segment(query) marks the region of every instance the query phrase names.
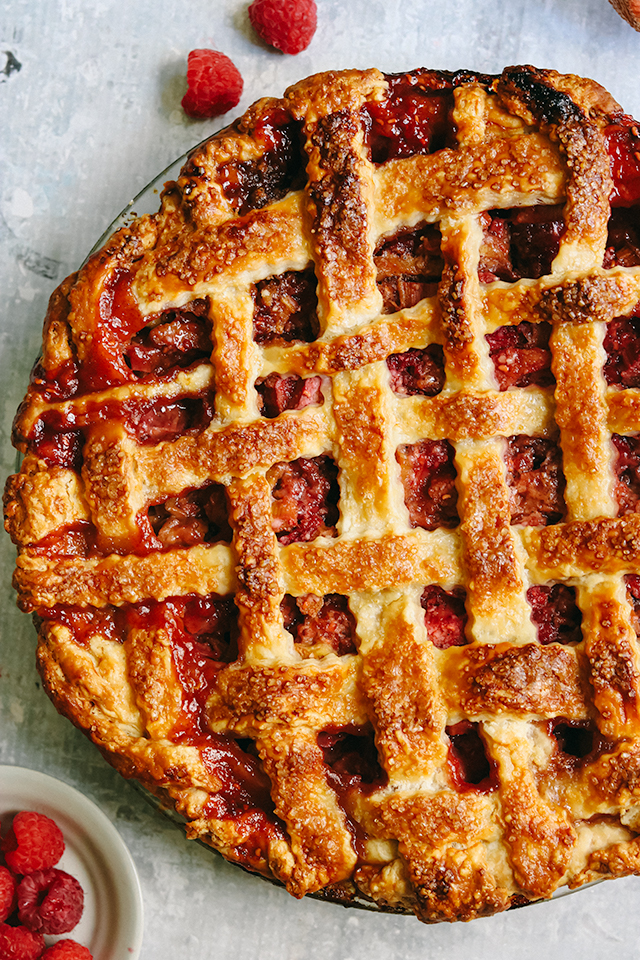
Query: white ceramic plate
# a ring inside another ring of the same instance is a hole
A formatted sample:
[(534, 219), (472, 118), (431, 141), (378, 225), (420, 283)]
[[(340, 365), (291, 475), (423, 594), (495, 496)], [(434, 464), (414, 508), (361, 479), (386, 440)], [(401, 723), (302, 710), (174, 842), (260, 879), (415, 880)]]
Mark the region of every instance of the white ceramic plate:
[(11, 766), (0, 766), (0, 819), (22, 810), (30, 810), (47, 815), (56, 821), (64, 836), (66, 849), (57, 866), (74, 876), (82, 886), (86, 897), (82, 918), (74, 930), (59, 937), (45, 937), (47, 944), (69, 937), (87, 947), (95, 960), (137, 960), (141, 950), (143, 927), (143, 907), (140, 885), (133, 861), (120, 835), (102, 811), (78, 791), (63, 782), (34, 770)]

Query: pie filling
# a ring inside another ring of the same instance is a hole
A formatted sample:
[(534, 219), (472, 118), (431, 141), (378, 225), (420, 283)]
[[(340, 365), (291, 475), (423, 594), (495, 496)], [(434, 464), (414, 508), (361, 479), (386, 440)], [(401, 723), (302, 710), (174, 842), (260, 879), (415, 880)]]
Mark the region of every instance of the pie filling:
[[(282, 880), (296, 896), (322, 889), (347, 903), (360, 895), (393, 910), (411, 907), (423, 920), (464, 919), (550, 896), (559, 884), (636, 870), (639, 749), (640, 578), (639, 573), (640, 427), (633, 390), (640, 387), (640, 295), (630, 309), (640, 258), (640, 135), (634, 121), (612, 108), (583, 109), (580, 83), (532, 68), (509, 68), (501, 79), (465, 72), (351, 73), (294, 87), (282, 101), (262, 101), (232, 126), (193, 152), (157, 216), (138, 226), (52, 298), (43, 353), (13, 432), (26, 466), (6, 486), (7, 527), (21, 546), (16, 584), (40, 625), (40, 669), (58, 706), (185, 815), (189, 830), (250, 869)], [(237, 291), (247, 343), (227, 359), (216, 299), (222, 284)], [(559, 276), (567, 244), (598, 250), (584, 276)], [(119, 694), (141, 718), (137, 747), (115, 706)], [(250, 392), (241, 420), (224, 414), (238, 382)], [(596, 414), (610, 431), (598, 448), (589, 412), (606, 395)], [(617, 509), (598, 503), (600, 476), (609, 477)], [(601, 375), (584, 385), (571, 365), (573, 355)], [(118, 664), (123, 662), (124, 689), (101, 702)], [(103, 516), (130, 524), (126, 537), (102, 532)], [(148, 303), (183, 303), (149, 315), (137, 302), (140, 289)], [(576, 836), (597, 826), (583, 864)], [(207, 230), (231, 244), (216, 261)], [(499, 640), (484, 634), (489, 613), (502, 623)], [(505, 471), (483, 456), (488, 447), (502, 450)], [(339, 341), (331, 341), (328, 316), (342, 325)], [(574, 458), (569, 488), (562, 458)], [(499, 731), (513, 719), (513, 744)], [(380, 513), (405, 499), (395, 518)], [(610, 170), (611, 197), (599, 196)], [(86, 591), (93, 603), (67, 602)]]

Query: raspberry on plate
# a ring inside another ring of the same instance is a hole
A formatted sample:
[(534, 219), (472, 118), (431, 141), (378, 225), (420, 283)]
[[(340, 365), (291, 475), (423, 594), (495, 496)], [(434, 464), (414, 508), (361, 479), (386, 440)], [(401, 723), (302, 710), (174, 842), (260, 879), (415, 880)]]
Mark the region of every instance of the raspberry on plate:
[(4, 921), (11, 913), (15, 905), (16, 885), (15, 878), (7, 867), (0, 865), (0, 921)]
[(41, 934), (32, 932), (22, 927), (13, 927), (0, 922), (0, 957), (4, 960), (37, 960), (41, 956), (45, 946), (44, 938)]
[(187, 75), (188, 90), (182, 100), (182, 107), (187, 115), (195, 119), (212, 118), (225, 113), (238, 104), (243, 90), (243, 80), (238, 70), (229, 57), (218, 51), (207, 49), (197, 49), (189, 52)]
[(93, 957), (88, 948), (70, 939), (65, 939), (58, 942), (47, 948), (43, 954), (41, 960), (93, 960)]
[(65, 849), (63, 835), (56, 823), (45, 815), (30, 811), (20, 811), (14, 818), (12, 826), (2, 842), (2, 846), (6, 862), (10, 869), (19, 874), (27, 874), (37, 870), (49, 869), (59, 861)]
[(315, 0), (254, 0), (247, 10), (253, 27), (263, 41), (287, 54), (296, 54), (306, 49), (314, 36), (317, 24), (317, 10)]
[(78, 923), (82, 915), (84, 903), (84, 893), (79, 882), (69, 874), (56, 868), (47, 870), (37, 871), (23, 878), (18, 887), (18, 901), (19, 919), (29, 930), (46, 934), (58, 935), (71, 931)]

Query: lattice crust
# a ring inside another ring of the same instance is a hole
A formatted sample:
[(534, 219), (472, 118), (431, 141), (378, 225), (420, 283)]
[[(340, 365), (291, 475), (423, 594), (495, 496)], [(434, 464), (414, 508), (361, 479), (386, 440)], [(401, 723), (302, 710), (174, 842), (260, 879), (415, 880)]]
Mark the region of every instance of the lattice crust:
[(166, 184), (160, 211), (121, 230), (52, 296), (42, 354), (15, 423), (15, 442), (26, 458), (5, 489), (6, 526), (19, 548), (15, 582), (21, 608), (37, 614), (39, 667), (52, 700), (127, 777), (136, 777), (185, 816), (188, 836), (201, 838), (235, 862), (281, 881), (295, 897), (311, 892), (415, 913), (424, 921), (470, 919), (598, 878), (640, 872), (640, 139), (634, 123), (597, 83), (530, 67), (513, 67), (498, 77), (421, 71), (390, 77), (373, 70), (322, 74), (291, 87), (282, 100), (264, 100), (192, 153), (177, 182)]

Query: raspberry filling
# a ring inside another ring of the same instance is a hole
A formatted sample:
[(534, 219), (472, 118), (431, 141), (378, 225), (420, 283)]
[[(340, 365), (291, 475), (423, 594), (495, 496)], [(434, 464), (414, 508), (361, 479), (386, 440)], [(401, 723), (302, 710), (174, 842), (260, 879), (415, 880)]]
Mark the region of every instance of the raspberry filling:
[(612, 441), (617, 453), (614, 468), (616, 478), (614, 488), (614, 496), (618, 505), (618, 517), (630, 512), (637, 512), (640, 498), (640, 437), (630, 437), (613, 434)]
[(547, 734), (555, 739), (557, 746), (557, 753), (552, 759), (552, 763), (555, 768), (560, 768), (570, 773), (597, 759), (601, 754), (611, 752), (616, 745), (601, 734), (593, 721), (589, 720), (568, 720), (564, 718), (555, 718), (546, 722)]
[(627, 598), (632, 607), (632, 624), (637, 635), (640, 637), (640, 575), (629, 574), (625, 576), (625, 581), (627, 593)]
[(232, 533), (228, 520), (227, 504), (224, 485), (215, 483), (210, 483), (201, 488), (184, 492), (179, 495), (149, 507), (147, 517), (143, 518), (141, 524), (144, 528), (144, 519), (153, 531), (146, 530), (150, 548), (165, 550), (180, 547), (189, 547), (200, 543), (231, 542)]
[(555, 441), (519, 435), (507, 438), (507, 448), (505, 457), (511, 514), (511, 523), (529, 526), (544, 526), (558, 523), (565, 515), (564, 489), (565, 481), (562, 471), (561, 452)]
[(632, 117), (621, 114), (605, 129), (605, 138), (610, 159), (611, 172), (614, 184), (610, 199), (612, 207), (628, 207), (640, 203), (640, 130)]
[(36, 421), (31, 435), (27, 440), (30, 452), (34, 453), (49, 466), (60, 466), (80, 471), (86, 430), (100, 421), (114, 421), (119, 423), (142, 445), (152, 445), (184, 435), (201, 433), (214, 417), (213, 392), (208, 391), (200, 395), (176, 399), (158, 398), (152, 400), (133, 398), (122, 401), (108, 401), (100, 405), (88, 403), (82, 412), (48, 410)]
[(207, 300), (200, 299), (193, 301), (183, 308), (165, 311), (134, 336), (123, 351), (125, 362), (136, 376), (146, 381), (162, 376), (178, 368), (186, 368), (198, 361), (208, 360), (212, 350)]
[(444, 355), (442, 345), (433, 343), (425, 348), (413, 348), (403, 353), (390, 355), (387, 360), (387, 366), (390, 372), (390, 381), (391, 389), (397, 394), (403, 396), (410, 396), (419, 395), (431, 397), (437, 395), (442, 390), (445, 380)]
[(322, 405), (324, 401), (322, 390), (322, 377), (316, 376), (305, 379), (295, 374), (283, 375), (273, 372), (266, 377), (256, 381), (255, 386), (258, 396), (258, 404), (261, 414), (266, 417), (273, 419), (286, 410), (301, 410), (310, 405)]
[(302, 656), (310, 656), (315, 652), (321, 656), (331, 651), (340, 656), (356, 653), (355, 636), (355, 620), (348, 606), (348, 597), (337, 594), (330, 594), (323, 597), (308, 594), (296, 598), (286, 594), (281, 603), (284, 625), (287, 630), (294, 638), (296, 648)]
[(338, 466), (327, 454), (313, 458), (300, 458), (290, 463), (280, 463), (273, 466), (267, 475), (273, 484), (272, 527), (281, 545), (286, 545), (299, 541), (310, 541), (319, 536), (336, 536), (335, 526), (339, 518), (338, 503), (339, 497)]
[(401, 445), (396, 452), (396, 459), (400, 466), (405, 499), (412, 527), (420, 527), (430, 530), (440, 527), (451, 528), (457, 526), (459, 519), (457, 511), (457, 491), (455, 486), (456, 470), (453, 462), (454, 449), (448, 441), (423, 440), (413, 445)]
[(442, 587), (435, 585), (430, 585), (424, 588), (421, 598), (421, 604), (424, 611), (424, 617), (428, 638), (438, 649), (446, 649), (453, 646), (462, 646), (468, 643), (465, 633), (465, 629), (468, 618), (465, 607), (465, 591), (458, 586), (449, 591), (445, 591)]
[[(225, 196), (237, 213), (242, 216), (280, 199), (293, 190), (300, 189), (305, 181), (305, 161), (301, 141), (301, 125), (291, 119), (286, 111), (276, 108), (259, 121), (253, 131), (254, 140), (264, 149), (263, 155), (257, 159), (230, 162), (219, 166), (217, 175)], [(193, 176), (204, 176), (204, 170), (195, 166), (186, 173)]]
[(80, 646), (87, 646), (94, 635), (99, 635), (111, 641), (124, 642), (127, 626), (127, 607), (119, 608), (109, 605), (100, 608), (89, 606), (79, 606), (67, 604), (57, 604), (50, 607), (39, 609), (37, 614), (40, 620), (47, 621), (64, 626), (71, 631), (73, 641)]
[[(604, 347), (607, 357), (603, 370), (604, 376), (608, 384), (621, 386), (627, 388), (640, 386), (640, 315), (616, 318), (608, 323), (604, 341)], [(635, 310), (640, 314), (640, 303)]]
[(365, 140), (373, 163), (380, 164), (392, 159), (434, 153), (453, 141), (454, 129), (452, 114), (454, 99), (450, 83), (427, 71), (418, 71), (411, 73), (386, 76), (388, 88), (386, 100), (366, 103), (362, 109), (362, 113), (365, 129)]
[(317, 283), (314, 271), (312, 267), (302, 271), (290, 271), (258, 281), (253, 290), (254, 307), (253, 324), (254, 341), (264, 346), (283, 346), (293, 342), (310, 342), (316, 339), (319, 329), (317, 314)]
[(616, 266), (631, 267), (640, 265), (640, 205), (632, 208), (621, 207), (612, 209), (611, 215), (608, 226), (607, 246), (604, 254), (603, 265), (605, 269), (610, 269)]
[(581, 624), (582, 614), (576, 603), (576, 588), (559, 583), (551, 585), (537, 585), (529, 588), (526, 595), (532, 609), (531, 618), (537, 628), (538, 641), (542, 644), (556, 642), (562, 644), (576, 643), (582, 640)]
[(551, 370), (551, 354), (549, 343), (551, 324), (547, 322), (534, 323), (523, 320), (520, 324), (500, 327), (492, 333), (486, 335), (490, 356), (493, 362), (495, 374), (500, 391), (506, 390), (510, 387), (547, 386), (554, 384), (555, 380)]
[(493, 210), (480, 215), (483, 237), (478, 268), (478, 277), (483, 284), (497, 280), (514, 282), (522, 278), (536, 279), (550, 273), (552, 263), (559, 251), (560, 239), (565, 227), (562, 205), (540, 205), (507, 210)]
[(411, 229), (402, 228), (390, 237), (380, 239), (374, 251), (374, 261), (377, 271), (377, 284), (383, 299), (383, 313), (388, 314), (413, 306), (426, 297), (434, 296), (443, 271), (443, 259), (441, 255), (441, 235), (438, 226), (430, 224), (423, 224)]
[(497, 764), (488, 757), (478, 724), (465, 720), (445, 728), (445, 732), (449, 739), (449, 746), (447, 764), (450, 777), (456, 789), (460, 792), (466, 792), (473, 790), (483, 793), (488, 793), (497, 789)]

